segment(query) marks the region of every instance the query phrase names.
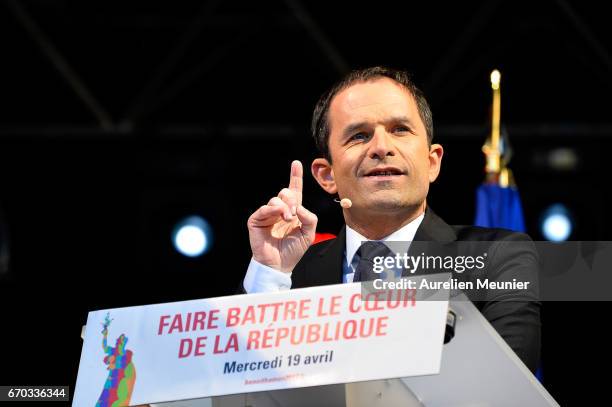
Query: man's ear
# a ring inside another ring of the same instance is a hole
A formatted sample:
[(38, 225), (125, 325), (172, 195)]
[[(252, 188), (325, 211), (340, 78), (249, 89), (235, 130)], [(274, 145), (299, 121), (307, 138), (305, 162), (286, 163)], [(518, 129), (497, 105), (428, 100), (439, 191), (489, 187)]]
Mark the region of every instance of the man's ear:
[(337, 187), (335, 181), (332, 167), (328, 160), (323, 158), (317, 158), (312, 162), (311, 167), (311, 171), (313, 176), (319, 184), (327, 193), (332, 194), (337, 194)]
[(429, 179), (430, 183), (434, 182), (437, 178), (439, 174), (441, 168), (441, 164), (443, 155), (443, 147), (439, 144), (431, 144), (429, 151)]

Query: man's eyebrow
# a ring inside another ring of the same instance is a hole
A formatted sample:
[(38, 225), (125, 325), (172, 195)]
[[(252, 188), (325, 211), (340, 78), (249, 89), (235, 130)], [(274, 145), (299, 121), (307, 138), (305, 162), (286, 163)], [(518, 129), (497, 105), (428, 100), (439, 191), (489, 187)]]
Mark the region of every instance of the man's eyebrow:
[(407, 116), (394, 116), (385, 120), (385, 124), (402, 123), (408, 124), (412, 125), (412, 120)]
[(343, 137), (347, 137), (351, 135), (355, 132), (363, 128), (368, 126), (368, 122), (358, 122), (348, 125), (343, 131)]
[[(355, 132), (364, 128), (370, 126), (370, 123), (364, 121), (360, 122), (357, 122), (349, 125), (344, 129), (343, 133), (343, 137), (347, 137), (351, 135)], [(402, 123), (407, 124), (412, 126), (412, 120), (407, 116), (394, 116), (384, 120), (385, 125), (396, 123)]]

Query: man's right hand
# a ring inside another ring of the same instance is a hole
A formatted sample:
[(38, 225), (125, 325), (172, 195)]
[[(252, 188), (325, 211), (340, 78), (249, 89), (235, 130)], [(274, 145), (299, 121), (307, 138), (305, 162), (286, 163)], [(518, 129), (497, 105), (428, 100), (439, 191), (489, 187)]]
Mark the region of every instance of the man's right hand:
[(267, 205), (263, 205), (249, 217), (247, 224), (249, 232), (249, 237), (253, 258), (259, 263), (287, 273), (291, 272), (309, 247), (314, 241), (317, 221), (317, 217), (302, 206), (303, 170), (301, 161), (292, 161), (289, 186), (281, 190), (277, 196), (270, 199)]

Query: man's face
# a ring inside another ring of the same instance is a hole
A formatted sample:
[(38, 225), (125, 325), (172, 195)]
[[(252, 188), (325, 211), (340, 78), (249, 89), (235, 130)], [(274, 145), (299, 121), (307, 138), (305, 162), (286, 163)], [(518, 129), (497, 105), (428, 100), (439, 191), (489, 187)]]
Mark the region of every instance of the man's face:
[(332, 162), (328, 179), (333, 179), (333, 185), (323, 186), (329, 193), (337, 192), (341, 198), (350, 198), (355, 210), (391, 211), (417, 207), (423, 204), (428, 192), (429, 185), (438, 175), (443, 148), (437, 144), (429, 148), (425, 127), (419, 115), (416, 102), (410, 92), (389, 78), (383, 78), (353, 85), (337, 94), (332, 100), (329, 111), (330, 136), (328, 144)]

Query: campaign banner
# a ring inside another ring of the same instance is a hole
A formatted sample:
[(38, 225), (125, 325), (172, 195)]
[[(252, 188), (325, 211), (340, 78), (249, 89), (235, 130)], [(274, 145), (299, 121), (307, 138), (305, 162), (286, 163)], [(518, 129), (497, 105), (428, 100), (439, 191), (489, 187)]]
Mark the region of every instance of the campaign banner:
[[(439, 373), (448, 303), (448, 291), (429, 292), (424, 296), (416, 289), (396, 290), (363, 294), (359, 283), (352, 283), (269, 293), (251, 294), (95, 311), (89, 312), (73, 402), (74, 406), (97, 406), (136, 405), (222, 395), (432, 374)], [(439, 278), (448, 279), (450, 275), (446, 274)]]

